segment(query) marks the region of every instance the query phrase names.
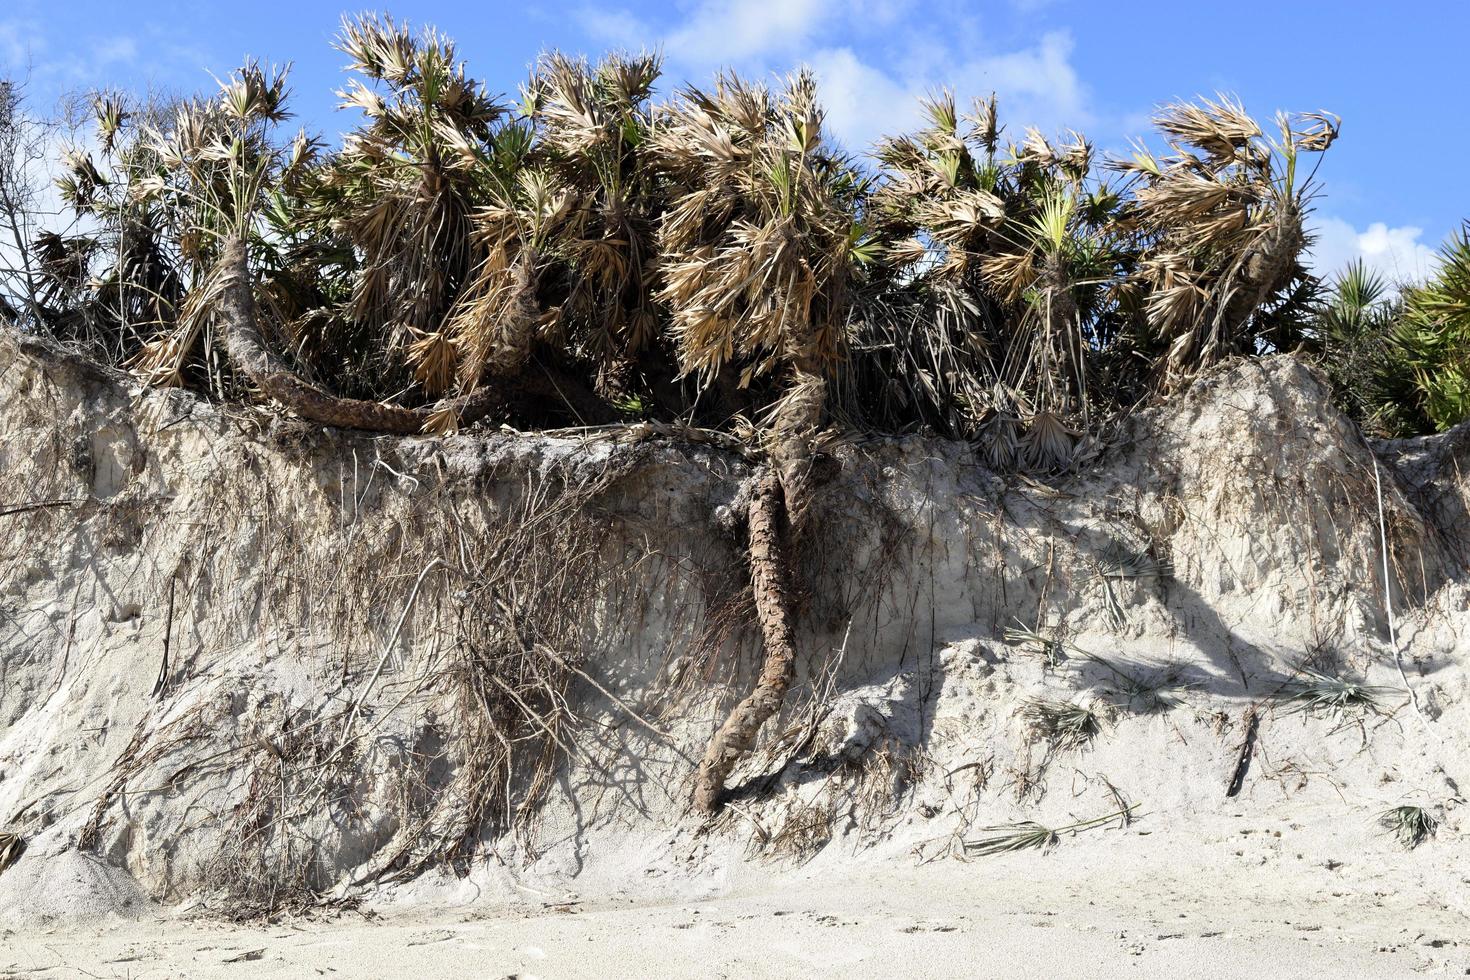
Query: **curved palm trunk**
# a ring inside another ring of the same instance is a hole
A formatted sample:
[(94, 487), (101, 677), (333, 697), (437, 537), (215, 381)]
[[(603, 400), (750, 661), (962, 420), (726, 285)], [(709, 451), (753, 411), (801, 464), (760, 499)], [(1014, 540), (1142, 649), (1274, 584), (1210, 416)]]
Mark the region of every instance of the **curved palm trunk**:
[(520, 373), (531, 357), (539, 311), (535, 300), (536, 286), (535, 267), (538, 259), (537, 249), (528, 245), (517, 258), (511, 287), (511, 297), (501, 317), (496, 332), (496, 343), (489, 352), (488, 360), (491, 373), (503, 376), (513, 376)]
[(758, 481), (749, 508), (749, 559), (754, 599), (766, 655), (755, 689), (735, 707), (709, 744), (696, 775), (693, 804), (701, 813), (713, 813), (718, 807), (726, 778), (737, 761), (752, 749), (761, 726), (779, 710), (795, 674), (794, 602), (787, 542), (786, 497), (778, 471), (772, 467)]
[(1252, 245), (1250, 253), (1244, 259), (1239, 283), (1223, 311), (1224, 326), (1227, 333), (1223, 339), (1228, 344), (1241, 335), (1252, 315), (1273, 295), (1287, 286), (1298, 256), (1306, 245), (1301, 216), (1295, 207), (1283, 207), (1277, 211), (1271, 228)]
[(748, 551), (753, 596), (766, 654), (755, 689), (735, 707), (710, 743), (696, 775), (694, 807), (707, 814), (716, 811), (725, 781), (736, 762), (752, 749), (761, 726), (780, 709), (795, 674), (795, 609), (793, 543), (799, 531), (805, 526), (815, 487), (829, 477), (818, 468), (817, 435), (827, 406), (827, 383), (813, 364), (801, 363), (774, 413), (770, 438), (772, 463), (756, 483), (748, 515), (749, 542)]
[(339, 397), (303, 380), (265, 342), (258, 328), (244, 242), (234, 237), (225, 243), (217, 306), (224, 328), (226, 346), (231, 361), (263, 392), (307, 420), (330, 426), (402, 434), (419, 434), (450, 412), (461, 425), (478, 419), (503, 403), (499, 393), (484, 387), (463, 396), (431, 406), (410, 409), (379, 402)]

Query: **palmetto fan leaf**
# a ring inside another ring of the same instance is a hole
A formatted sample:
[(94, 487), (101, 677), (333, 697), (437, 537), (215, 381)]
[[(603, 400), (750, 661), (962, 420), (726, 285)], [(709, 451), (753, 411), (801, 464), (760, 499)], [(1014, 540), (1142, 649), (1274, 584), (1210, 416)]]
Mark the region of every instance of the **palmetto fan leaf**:
[(778, 93), (723, 75), (712, 90), (688, 89), (663, 111), (657, 122), (652, 150), (670, 186), (670, 204), (657, 231), (664, 285), (657, 297), (667, 305), (682, 369), (710, 379), (732, 361), (740, 365), (742, 384), (787, 363), (814, 374), (829, 371), (845, 347), (845, 300), (854, 241), (851, 197), (857, 185), (845, 176), (846, 164), (825, 148), (812, 76), (800, 73)]
[(337, 42), (357, 74), (340, 94), (344, 108), (361, 112), (364, 122), (345, 139), (343, 148), (299, 189), (298, 222), (321, 246), (353, 257), (346, 269), (352, 294), (340, 317), (302, 319), (300, 329), (342, 331), (340, 339), (302, 337), (304, 345), (325, 348), (343, 345), (349, 335), (372, 335), (372, 387), (392, 390), (415, 378), (431, 397), (442, 393), (447, 382), (444, 324), (460, 300), (468, 279), (486, 255), (474, 233), (473, 213), (505, 179), (493, 145), (507, 111), (459, 62), (453, 43), (430, 28), (416, 32), (387, 18), (367, 16), (344, 20)]
[(1298, 258), (1307, 241), (1303, 222), (1312, 188), (1296, 180), (1297, 154), (1325, 150), (1336, 136), (1335, 122), (1325, 114), (1280, 119), (1282, 140), (1271, 143), (1236, 101), (1224, 98), (1166, 105), (1155, 118), (1175, 152), (1161, 161), (1141, 151), (1131, 163), (1113, 164), (1140, 182), (1129, 210), (1129, 220), (1143, 238), (1136, 274), (1145, 288), (1148, 324), (1160, 344), (1157, 376), (1164, 385), (1177, 385), (1192, 373), (1227, 356), (1252, 350), (1264, 337), (1277, 346), (1292, 341), (1271, 324), (1290, 321), (1280, 305), (1305, 274)]

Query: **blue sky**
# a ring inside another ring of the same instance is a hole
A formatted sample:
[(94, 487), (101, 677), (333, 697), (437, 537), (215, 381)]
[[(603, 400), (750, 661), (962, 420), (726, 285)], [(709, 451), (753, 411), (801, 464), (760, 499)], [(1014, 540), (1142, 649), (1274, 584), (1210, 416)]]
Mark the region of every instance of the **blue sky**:
[[(1343, 134), (1319, 170), (1325, 194), (1317, 203), (1318, 266), (1328, 270), (1359, 255), (1395, 277), (1422, 274), (1433, 248), (1470, 216), (1470, 128), (1463, 113), (1461, 64), (1470, 27), (1470, 4), (1432, 0), (1414, 3), (1237, 0), (1209, 7), (1183, 0), (1100, 3), (1083, 0), (991, 0), (985, 3), (891, 0), (691, 0), (669, 5), (613, 1), (529, 5), (401, 2), (378, 8), (415, 23), (433, 23), (455, 38), (472, 72), (498, 91), (512, 93), (538, 51), (550, 47), (593, 55), (610, 47), (663, 46), (670, 79), (703, 81), (723, 65), (758, 74), (808, 64), (818, 72), (831, 128), (854, 149), (915, 121), (915, 96), (946, 83), (963, 99), (996, 91), (1012, 135), (1035, 123), (1047, 132), (1076, 127), (1102, 148), (1123, 149), (1129, 136), (1146, 131), (1149, 112), (1161, 99), (1233, 92), (1261, 119), (1277, 110), (1330, 110), (1344, 117)], [(275, 62), (293, 61), (293, 106), (304, 125), (334, 137), (345, 123), (333, 110), (344, 57), (329, 46), (343, 12), (369, 9), (322, 2), (191, 3), (10, 0), (0, 12), (0, 72), (30, 71), (30, 96), (43, 108), (68, 90), (105, 86), (183, 92), (209, 88), (246, 54)]]

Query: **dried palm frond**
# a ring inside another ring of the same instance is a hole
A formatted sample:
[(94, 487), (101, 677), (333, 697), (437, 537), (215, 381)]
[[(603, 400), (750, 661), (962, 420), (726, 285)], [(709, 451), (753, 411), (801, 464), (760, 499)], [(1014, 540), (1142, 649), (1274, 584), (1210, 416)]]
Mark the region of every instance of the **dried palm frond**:
[(1011, 470), (1022, 456), (1021, 421), (1015, 413), (1000, 409), (991, 409), (976, 428), (976, 436), (983, 450), (988, 464), (993, 470), (1004, 471)]
[(1170, 138), (1205, 151), (1216, 165), (1234, 162), (1241, 151), (1251, 146), (1262, 134), (1258, 125), (1245, 111), (1239, 101), (1227, 95), (1219, 95), (1216, 101), (1203, 98), (1196, 103), (1172, 103), (1161, 108), (1154, 118), (1155, 125)]
[(1389, 833), (1393, 834), (1405, 849), (1412, 850), (1428, 838), (1433, 836), (1438, 828), (1439, 820), (1430, 810), (1418, 805), (1399, 805), (1384, 811), (1379, 817), (1379, 824)]
[(1021, 444), (1024, 457), (1032, 467), (1040, 470), (1063, 468), (1071, 461), (1079, 431), (1067, 426), (1058, 415), (1052, 412), (1039, 412), (1032, 417)]
[(1004, 641), (1021, 647), (1029, 652), (1041, 654), (1049, 667), (1055, 668), (1067, 659), (1066, 652), (1066, 644), (1054, 634), (1047, 634), (1028, 628), (1018, 620), (1016, 627), (1007, 627), (1004, 632)]
[(1277, 698), (1288, 706), (1289, 711), (1321, 715), (1341, 720), (1350, 715), (1377, 714), (1382, 713), (1385, 699), (1395, 693), (1393, 689), (1379, 686), (1373, 686), (1333, 676), (1310, 669), (1303, 669), (1302, 676), (1285, 684), (1277, 694)]
[(998, 123), (996, 95), (992, 94), (988, 99), (975, 99), (971, 112), (965, 118), (973, 125), (967, 136), (967, 140), (976, 144), (989, 155), (993, 155), (998, 145), (1002, 129)]
[(1108, 715), (1108, 707), (1097, 700), (1087, 698), (1071, 701), (1061, 701), (1033, 698), (1025, 701), (1018, 713), (1029, 734), (1046, 742), (1055, 749), (1077, 749), (1087, 746), (1101, 731)]
[(1045, 137), (1035, 127), (1027, 127), (1025, 141), (1013, 151), (1018, 161), (1032, 164), (1045, 168), (1056, 164), (1060, 159), (1056, 151)]
[(1082, 660), (1104, 668), (1111, 677), (1109, 696), (1116, 707), (1142, 713), (1151, 713), (1167, 711), (1179, 706), (1185, 693), (1196, 689), (1200, 686), (1188, 677), (1178, 664), (1163, 664), (1131, 663), (1103, 657), (1087, 651), (1079, 651)]
[(1341, 117), (1335, 114), (1323, 111), (1302, 114), (1294, 124), (1297, 134), (1297, 144), (1301, 149), (1311, 152), (1324, 152), (1335, 142), (1340, 132), (1341, 124)]
[(1029, 849), (1039, 849), (1046, 852), (1059, 845), (1062, 834), (1072, 834), (1104, 825), (1118, 819), (1121, 826), (1127, 826), (1134, 818), (1135, 806), (1130, 805), (1121, 810), (1091, 819), (1079, 821), (1053, 829), (1032, 821), (979, 828), (984, 837), (963, 842), (966, 853), (981, 855), (991, 855)]
[(1104, 564), (1101, 569), (1101, 573), (1105, 578), (1118, 579), (1165, 578), (1173, 575), (1173, 567), (1170, 561), (1156, 558), (1149, 554), (1143, 553), (1116, 558)]
[(989, 855), (1036, 848), (1045, 854), (1060, 843), (1059, 832), (1034, 821), (1026, 821), (1014, 824), (988, 826), (979, 828), (984, 837), (964, 842), (965, 852), (980, 855)]
[(1076, 184), (1081, 184), (1091, 175), (1093, 152), (1093, 145), (1081, 134), (1073, 130), (1070, 134), (1070, 142), (1061, 149), (1057, 162), (1062, 172)]

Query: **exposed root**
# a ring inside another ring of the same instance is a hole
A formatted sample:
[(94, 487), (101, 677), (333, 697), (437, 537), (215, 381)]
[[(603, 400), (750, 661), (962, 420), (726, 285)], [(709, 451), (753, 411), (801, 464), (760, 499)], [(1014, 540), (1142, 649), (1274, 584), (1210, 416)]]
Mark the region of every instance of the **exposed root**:
[(693, 801), (696, 810), (709, 815), (717, 810), (726, 779), (737, 761), (752, 749), (761, 726), (779, 710), (795, 675), (794, 602), (787, 538), (785, 495), (779, 474), (773, 469), (766, 472), (758, 482), (751, 501), (749, 513), (749, 557), (753, 594), (765, 650), (765, 660), (755, 689), (736, 706), (711, 741), (696, 774)]

